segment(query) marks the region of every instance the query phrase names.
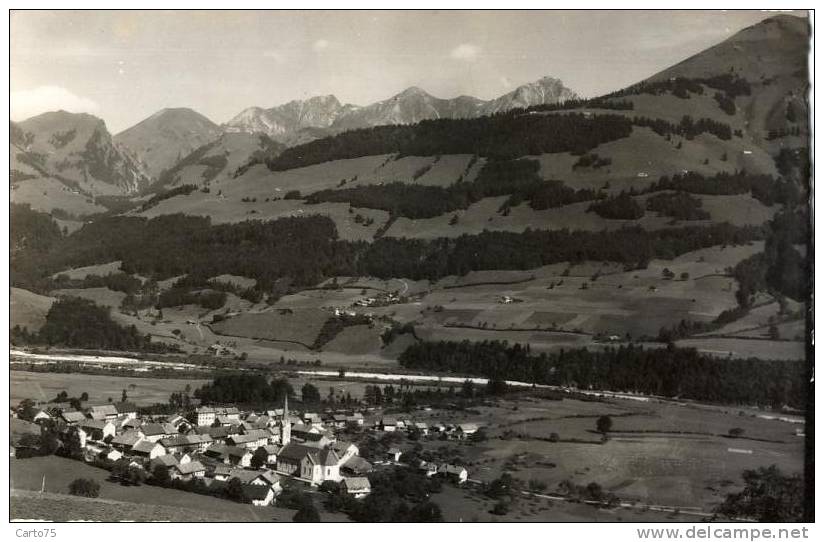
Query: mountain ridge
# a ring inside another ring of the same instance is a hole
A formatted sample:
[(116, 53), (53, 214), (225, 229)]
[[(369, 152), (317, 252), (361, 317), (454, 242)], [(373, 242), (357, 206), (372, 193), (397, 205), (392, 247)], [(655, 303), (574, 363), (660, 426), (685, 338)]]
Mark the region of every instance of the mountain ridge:
[(315, 96), (305, 100), (295, 100), (267, 109), (256, 106), (246, 108), (223, 125), (224, 130), (231, 132), (261, 132), (283, 143), (292, 144), (301, 131), (307, 129), (328, 129), (328, 136), (341, 131), (390, 124), (413, 124), (424, 120), (440, 118), (470, 118), (509, 110), (514, 108), (543, 104), (552, 104), (577, 98), (577, 94), (563, 85), (560, 79), (546, 76), (538, 80), (522, 85), (510, 92), (492, 100), (483, 100), (475, 97), (463, 95), (452, 98), (438, 98), (417, 86), (411, 86), (386, 99), (363, 106), (342, 103), (333, 95)]

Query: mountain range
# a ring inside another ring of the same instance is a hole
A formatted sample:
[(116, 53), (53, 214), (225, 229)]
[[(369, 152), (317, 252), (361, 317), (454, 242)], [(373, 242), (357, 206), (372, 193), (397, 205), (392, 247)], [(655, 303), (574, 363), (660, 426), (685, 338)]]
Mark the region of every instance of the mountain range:
[(514, 108), (545, 104), (554, 104), (577, 98), (576, 93), (563, 85), (559, 78), (545, 77), (534, 82), (523, 85), (509, 93), (488, 102), (468, 95), (449, 99), (436, 98), (418, 87), (411, 87), (387, 99), (363, 107), (350, 104), (343, 104), (333, 95), (313, 97), (306, 100), (295, 100), (283, 105), (267, 109), (256, 107), (246, 109), (225, 124), (224, 128), (231, 132), (261, 132), (277, 141), (288, 145), (347, 130), (394, 124), (412, 124), (425, 120), (443, 118), (471, 118), (510, 110)]
[[(221, 126), (189, 108), (166, 108), (112, 137), (103, 120), (87, 114), (75, 114), (62, 111), (48, 113), (11, 125), (11, 185), (37, 178), (48, 178), (91, 198), (104, 195), (134, 195), (154, 185), (163, 186), (198, 180), (231, 177), (234, 167), (263, 152), (270, 157), (284, 149), (351, 130), (386, 125), (408, 125), (431, 119), (462, 119), (473, 118), (541, 104), (557, 104), (579, 97), (557, 78), (545, 77), (489, 101), (465, 95), (447, 99), (438, 98), (415, 86), (384, 100), (363, 106), (341, 103), (335, 95), (317, 96), (269, 108), (249, 107)], [(806, 110), (807, 75), (804, 57), (796, 53), (807, 48), (807, 21), (793, 16), (776, 16), (745, 29), (730, 38), (639, 83), (649, 85), (680, 78), (696, 79), (731, 75), (749, 82), (757, 91), (731, 98), (735, 112), (721, 113), (712, 98), (714, 89), (697, 98), (671, 101), (647, 92), (635, 92), (633, 85), (617, 94), (632, 97), (636, 114), (676, 122), (685, 114), (718, 119), (746, 133), (772, 155), (787, 143), (797, 146), (804, 142), (790, 131), (789, 117), (803, 115)]]

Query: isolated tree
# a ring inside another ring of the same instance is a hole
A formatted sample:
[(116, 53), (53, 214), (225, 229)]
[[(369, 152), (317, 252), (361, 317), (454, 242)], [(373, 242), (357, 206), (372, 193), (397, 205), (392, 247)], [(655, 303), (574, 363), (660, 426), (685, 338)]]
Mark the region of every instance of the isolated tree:
[(254, 453), (250, 461), (250, 466), (255, 469), (259, 469), (266, 465), (268, 460), (268, 452), (262, 447), (258, 447)]
[(89, 400), (89, 396), (87, 392), (84, 391), (80, 396), (80, 401), (85, 402), (86, 402)]
[(604, 434), (610, 431), (612, 427), (612, 418), (606, 415), (603, 415), (598, 418), (596, 422), (596, 427), (597, 431)]
[(473, 381), (467, 378), (462, 385), (461, 391), (460, 393), (462, 397), (469, 398), (475, 398), (475, 385)]

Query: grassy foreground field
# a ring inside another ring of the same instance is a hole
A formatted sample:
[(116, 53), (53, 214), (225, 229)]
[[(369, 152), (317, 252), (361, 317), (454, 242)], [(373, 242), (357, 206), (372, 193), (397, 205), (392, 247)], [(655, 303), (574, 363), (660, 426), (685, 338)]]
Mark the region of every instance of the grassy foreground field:
[[(72, 460), (55, 456), (12, 460), (10, 469), (11, 501), (11, 517), (18, 519), (42, 519), (54, 521), (80, 520), (111, 521), (165, 521), (218, 522), (222, 521), (289, 522), (294, 514), (292, 510), (274, 507), (257, 507), (208, 496), (145, 485), (126, 487), (107, 480), (109, 472)], [(78, 477), (95, 479), (100, 485), (100, 499), (85, 499), (68, 495), (68, 484)], [(321, 520), (326, 521), (346, 521), (345, 515), (327, 513), (321, 510)], [(45, 475), (45, 493), (39, 493)]]

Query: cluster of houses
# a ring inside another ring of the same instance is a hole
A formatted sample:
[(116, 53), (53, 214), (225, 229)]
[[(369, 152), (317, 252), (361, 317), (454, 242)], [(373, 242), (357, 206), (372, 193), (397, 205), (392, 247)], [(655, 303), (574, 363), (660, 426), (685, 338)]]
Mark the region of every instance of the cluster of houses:
[[(256, 505), (269, 505), (282, 489), (281, 480), (286, 477), (317, 486), (329, 481), (338, 483), (341, 490), (357, 498), (367, 495), (372, 490), (366, 474), (374, 467), (359, 455), (359, 448), (353, 443), (337, 439), (334, 429), (355, 425), (363, 426), (365, 421), (361, 412), (319, 414), (308, 412), (299, 416), (289, 412), (287, 399), (283, 408), (257, 412), (242, 412), (236, 407), (217, 408), (202, 406), (195, 409), (188, 418), (180, 415), (141, 417), (134, 403), (124, 402), (91, 406), (83, 410), (38, 411), (33, 421), (55, 418), (62, 432), (76, 434), (87, 461), (104, 458), (115, 462), (125, 458), (131, 466), (153, 473), (159, 464), (165, 467), (171, 479), (186, 481), (197, 479), (217, 488), (233, 479), (239, 479), (249, 499)], [(478, 431), (478, 424), (434, 425), (386, 416), (373, 424), (376, 431), (419, 431), (421, 435), (441, 434), (460, 439), (466, 438)], [(428, 476), (441, 475), (462, 483), (469, 474), (462, 466), (423, 463), (418, 467)], [(400, 462), (401, 449), (391, 448), (385, 462), (396, 463)]]

